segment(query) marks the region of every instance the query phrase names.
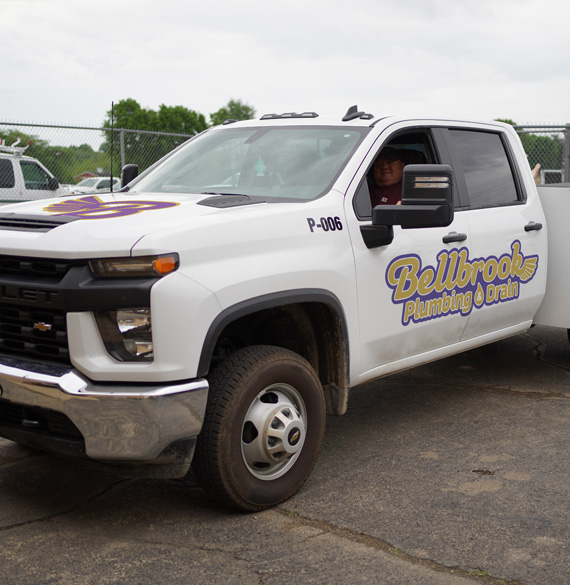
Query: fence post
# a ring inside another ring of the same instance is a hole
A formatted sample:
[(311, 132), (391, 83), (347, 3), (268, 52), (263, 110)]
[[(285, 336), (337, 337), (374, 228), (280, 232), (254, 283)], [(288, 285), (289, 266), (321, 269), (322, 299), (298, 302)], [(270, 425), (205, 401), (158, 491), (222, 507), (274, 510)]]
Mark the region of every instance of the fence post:
[(562, 180), (565, 184), (570, 182), (570, 123), (565, 126), (564, 138), (563, 161), (563, 175)]
[(120, 143), (121, 163), (121, 169), (124, 168), (125, 164), (125, 156), (124, 135), (124, 131), (121, 127), (120, 134)]

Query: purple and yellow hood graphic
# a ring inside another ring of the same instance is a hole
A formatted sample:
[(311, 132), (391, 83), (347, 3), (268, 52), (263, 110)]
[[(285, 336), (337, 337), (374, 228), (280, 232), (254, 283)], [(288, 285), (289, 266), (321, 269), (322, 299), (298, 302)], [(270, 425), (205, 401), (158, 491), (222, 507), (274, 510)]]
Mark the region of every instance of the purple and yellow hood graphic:
[(128, 216), (138, 214), (142, 212), (169, 208), (180, 204), (176, 202), (139, 200), (105, 201), (96, 196), (87, 196), (74, 199), (67, 199), (60, 202), (52, 203), (42, 209), (51, 215), (74, 217), (86, 220), (103, 219)]

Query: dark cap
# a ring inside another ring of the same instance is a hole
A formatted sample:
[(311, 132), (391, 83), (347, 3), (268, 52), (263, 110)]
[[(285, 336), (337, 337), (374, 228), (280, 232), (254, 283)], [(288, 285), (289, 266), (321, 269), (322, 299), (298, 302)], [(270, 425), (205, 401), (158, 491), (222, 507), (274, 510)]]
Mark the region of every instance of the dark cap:
[(399, 150), (391, 147), (387, 147), (382, 149), (379, 154), (377, 158), (383, 158), (381, 157), (387, 158), (393, 161), (397, 160), (402, 161), (404, 157), (403, 158), (403, 153)]

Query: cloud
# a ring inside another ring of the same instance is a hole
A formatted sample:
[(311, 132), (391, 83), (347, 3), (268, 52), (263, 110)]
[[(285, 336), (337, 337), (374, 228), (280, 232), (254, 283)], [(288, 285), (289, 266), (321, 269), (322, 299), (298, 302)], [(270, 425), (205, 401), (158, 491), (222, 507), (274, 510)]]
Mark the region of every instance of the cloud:
[(272, 111), (312, 110), (337, 114), (356, 102), (375, 113), (435, 112), (472, 117), (510, 117), (520, 121), (568, 119), (565, 93), (568, 88), (569, 50), (565, 26), (570, 18), (570, 5), (561, 0), (453, 0), (401, 0), (395, 3), (384, 0), (290, 0), (286, 2), (212, 0), (200, 3), (183, 0), (74, 0), (0, 1), (3, 10), (0, 31), (3, 89), (0, 99), (0, 116), (8, 120), (100, 125), (111, 102), (132, 97), (145, 107), (156, 109), (161, 104), (182, 105), (208, 115), (233, 98), (245, 100), (261, 113)]

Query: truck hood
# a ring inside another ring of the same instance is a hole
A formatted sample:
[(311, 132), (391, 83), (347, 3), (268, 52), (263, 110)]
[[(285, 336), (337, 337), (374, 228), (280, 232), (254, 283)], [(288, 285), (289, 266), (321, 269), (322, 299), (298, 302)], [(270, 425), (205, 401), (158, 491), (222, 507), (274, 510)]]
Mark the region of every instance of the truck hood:
[(234, 211), (220, 208), (233, 207), (237, 210), (259, 206), (260, 202), (237, 196), (220, 196), (193, 194), (173, 194), (125, 193), (118, 192), (100, 195), (77, 195), (62, 198), (39, 200), (0, 207), (0, 249), (9, 254), (37, 256), (39, 251), (54, 257), (71, 258), (85, 258), (104, 255), (114, 256), (128, 254), (138, 241), (150, 234), (163, 231), (171, 233), (183, 230), (188, 233), (193, 224), (200, 225), (206, 216), (214, 216), (222, 211)]
[[(261, 231), (274, 238), (284, 218), (298, 215), (299, 205), (312, 204), (317, 202), (293, 203), (267, 203), (262, 200), (238, 195), (130, 193), (117, 192), (113, 194), (95, 195), (77, 195), (70, 197), (33, 201), (0, 207), (0, 249), (6, 254), (38, 257), (43, 256), (72, 259), (121, 256), (129, 255), (136, 246), (136, 254), (169, 252), (182, 248), (187, 250), (220, 245), (224, 242), (230, 244), (228, 238), (237, 228), (243, 239), (247, 239), (252, 231), (259, 237)], [(306, 218), (299, 224), (306, 228)]]

